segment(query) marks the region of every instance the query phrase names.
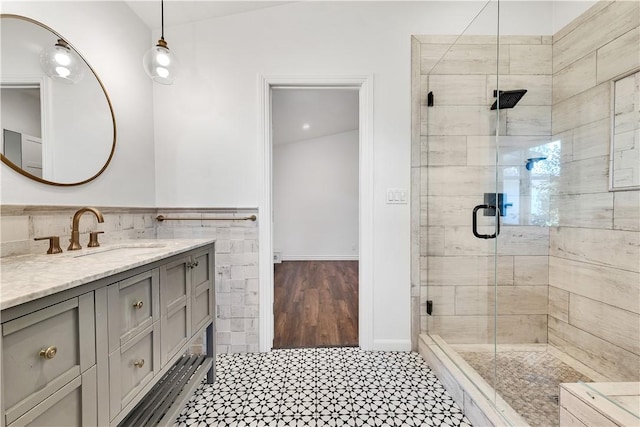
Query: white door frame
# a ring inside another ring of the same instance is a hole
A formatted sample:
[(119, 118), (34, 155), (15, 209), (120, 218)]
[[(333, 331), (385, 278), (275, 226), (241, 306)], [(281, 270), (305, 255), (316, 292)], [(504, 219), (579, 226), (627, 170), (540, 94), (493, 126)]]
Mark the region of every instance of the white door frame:
[(267, 76), (259, 75), (258, 80), (259, 111), (258, 124), (258, 135), (260, 148), (259, 165), (262, 180), (261, 199), (259, 210), (259, 293), (260, 351), (268, 351), (272, 349), (274, 334), (274, 288), (272, 196), (272, 145), (271, 122), (271, 92), (273, 87), (332, 87), (355, 88), (359, 90), (359, 345), (362, 349), (369, 350), (373, 349), (373, 131), (373, 75), (337, 76)]

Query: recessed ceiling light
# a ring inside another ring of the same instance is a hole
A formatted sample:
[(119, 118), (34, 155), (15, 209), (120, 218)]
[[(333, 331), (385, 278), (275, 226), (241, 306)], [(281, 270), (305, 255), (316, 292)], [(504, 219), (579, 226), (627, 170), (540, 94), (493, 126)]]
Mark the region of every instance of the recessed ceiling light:
[(303, 124), (302, 128), (304, 129), (302, 130), (306, 130), (310, 129), (310, 124), (306, 123), (304, 124)]

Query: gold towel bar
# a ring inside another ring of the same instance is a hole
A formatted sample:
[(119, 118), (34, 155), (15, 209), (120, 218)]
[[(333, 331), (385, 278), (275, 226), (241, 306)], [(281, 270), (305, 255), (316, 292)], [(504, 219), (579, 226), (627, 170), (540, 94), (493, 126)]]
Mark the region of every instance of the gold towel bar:
[(239, 217), (217, 218), (174, 218), (166, 217), (162, 215), (157, 215), (156, 220), (160, 222), (170, 220), (193, 221), (224, 221), (245, 220), (257, 221), (257, 216), (253, 215), (246, 217)]

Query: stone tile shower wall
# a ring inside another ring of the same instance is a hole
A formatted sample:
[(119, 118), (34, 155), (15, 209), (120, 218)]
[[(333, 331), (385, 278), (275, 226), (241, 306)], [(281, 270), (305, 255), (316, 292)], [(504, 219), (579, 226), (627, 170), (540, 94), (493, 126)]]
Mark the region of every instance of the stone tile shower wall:
[[(259, 322), (258, 265), (258, 222), (246, 221), (168, 221), (160, 223), (155, 219), (158, 214), (193, 218), (228, 217), (242, 217), (258, 213), (256, 209), (173, 209), (98, 207), (105, 217), (105, 223), (98, 224), (93, 215), (87, 214), (82, 217), (80, 242), (84, 247), (89, 240), (88, 233), (95, 230), (106, 231), (99, 236), (102, 243), (115, 243), (122, 240), (156, 238), (216, 238), (216, 309), (217, 353), (259, 352), (258, 326)], [(69, 242), (73, 214), (80, 207), (32, 206), (5, 206), (1, 207), (0, 253), (2, 257), (32, 253), (45, 254), (48, 248), (48, 241), (33, 241), (34, 237), (58, 235), (64, 252)]]
[[(490, 110), (496, 85), (496, 38), (489, 36), (464, 36), (447, 51), (456, 38), (447, 36), (416, 36), (413, 41), (413, 52), (419, 54), (419, 63), (414, 59), (414, 81), (419, 77), (420, 87), (414, 84), (414, 99), (418, 94), (420, 102), (420, 139), (414, 133), (412, 157), (414, 192), (419, 191), (420, 332), (441, 335), (448, 343), (490, 343), (494, 335), (494, 262), (497, 266), (498, 341), (513, 343), (543, 343), (547, 341), (548, 257), (548, 226), (535, 222), (530, 211), (528, 179), (524, 168), (529, 148), (551, 142), (551, 36), (501, 36), (500, 65), (500, 90), (526, 88), (528, 92), (515, 109), (502, 110), (499, 126), (501, 153), (499, 164), (498, 191), (502, 192), (509, 172), (516, 171), (519, 207), (514, 207), (500, 234), (496, 259), (493, 254), (495, 241), (475, 238), (472, 233), (471, 222), (473, 206), (483, 203), (483, 194), (495, 192), (495, 111)], [(483, 218), (480, 213), (479, 219), (488, 233), (495, 218)], [(433, 315), (426, 314), (425, 300), (433, 300)], [(426, 97), (430, 90), (434, 95), (434, 107), (427, 107)]]
[(555, 35), (553, 41), (553, 138), (562, 144), (562, 170), (557, 193), (551, 200), (553, 209), (558, 212), (558, 226), (552, 228), (550, 234), (549, 343), (613, 380), (622, 381), (638, 381), (640, 377), (640, 190), (609, 192), (609, 163), (611, 124), (611, 79), (640, 68), (640, 3), (636, 1), (600, 2)]

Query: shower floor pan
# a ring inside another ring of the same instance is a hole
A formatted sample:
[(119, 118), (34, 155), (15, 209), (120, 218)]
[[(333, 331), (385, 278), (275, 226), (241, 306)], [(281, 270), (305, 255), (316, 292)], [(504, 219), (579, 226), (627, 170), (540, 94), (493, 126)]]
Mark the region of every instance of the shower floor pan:
[[(545, 344), (530, 344), (498, 345), (497, 387), (494, 388), (493, 345), (478, 344), (474, 345), (447, 344), (440, 336), (420, 335), (419, 351), (432, 367), (446, 387), (474, 425), (513, 426), (559, 426), (559, 409), (558, 405), (559, 383), (606, 381), (604, 377), (554, 348)], [(496, 408), (490, 402), (496, 400)]]
[[(563, 383), (592, 382), (591, 378), (582, 374), (546, 351), (546, 345), (539, 348), (513, 348), (508, 351), (499, 351), (494, 355), (493, 351), (484, 351), (483, 347), (466, 346), (460, 347), (452, 345), (453, 349), (521, 416), (533, 427), (559, 426), (559, 385)], [(497, 360), (497, 378), (494, 377), (493, 360)]]

